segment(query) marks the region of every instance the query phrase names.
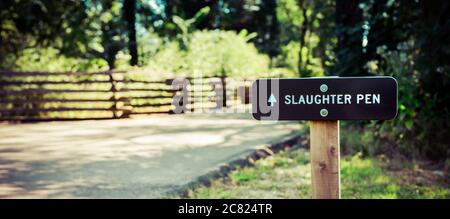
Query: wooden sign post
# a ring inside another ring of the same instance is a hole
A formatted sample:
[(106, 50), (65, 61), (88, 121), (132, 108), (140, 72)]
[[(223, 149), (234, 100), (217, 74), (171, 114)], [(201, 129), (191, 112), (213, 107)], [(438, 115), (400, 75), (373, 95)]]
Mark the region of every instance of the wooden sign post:
[(310, 141), (311, 167), (312, 171), (311, 175), (312, 179), (312, 192), (313, 198), (322, 199), (336, 199), (340, 198), (340, 160), (339, 125), (339, 121), (310, 121)]
[(255, 119), (262, 120), (310, 120), (310, 141), (312, 188), (313, 198), (324, 199), (340, 199), (340, 141), (339, 120), (386, 120), (395, 118), (397, 111), (397, 81), (391, 77), (352, 77), (346, 78), (331, 77), (327, 78), (267, 79), (257, 79), (252, 87), (252, 114)]

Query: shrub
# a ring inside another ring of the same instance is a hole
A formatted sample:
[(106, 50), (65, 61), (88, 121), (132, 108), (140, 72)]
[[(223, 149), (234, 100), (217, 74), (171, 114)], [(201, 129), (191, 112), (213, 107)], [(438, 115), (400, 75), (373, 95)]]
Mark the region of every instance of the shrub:
[(195, 31), (189, 35), (187, 44), (184, 49), (179, 42), (173, 41), (163, 44), (159, 50), (149, 58), (148, 62), (145, 68), (158, 71), (164, 71), (180, 73), (191, 75), (197, 71), (201, 72), (204, 76), (220, 75), (235, 76), (249, 76), (268, 75), (270, 59), (265, 55), (259, 54), (255, 46), (249, 42), (245, 32), (238, 34), (232, 31), (224, 31), (215, 30), (211, 31)]
[[(376, 121), (356, 123), (343, 123), (343, 149), (350, 153), (361, 151), (366, 155), (372, 155), (381, 153), (393, 156), (398, 155), (405, 156), (411, 158), (428, 158), (439, 161), (442, 161), (450, 157), (450, 150), (448, 138), (450, 130), (450, 113), (449, 106), (440, 104), (445, 98), (437, 98), (443, 93), (437, 93), (426, 88), (426, 80), (422, 80), (428, 68), (418, 68), (414, 51), (416, 46), (413, 41), (410, 41), (399, 44), (397, 50), (392, 51), (388, 51), (383, 47), (379, 47), (377, 52), (382, 58), (383, 64), (376, 61), (369, 62), (367, 67), (373, 74), (394, 76), (398, 82), (398, 95), (399, 99), (398, 104), (399, 108), (397, 117), (391, 121)], [(436, 86), (443, 83), (448, 83), (448, 77), (435, 82)]]
[(1, 68), (13, 70), (18, 71), (35, 71), (58, 72), (81, 71), (96, 71), (107, 70), (108, 68), (106, 61), (99, 59), (86, 59), (66, 57), (66, 56), (59, 54), (58, 50), (50, 47), (46, 48), (37, 48), (28, 48), (23, 50), (17, 55), (12, 54), (8, 55), (4, 61), (1, 65)]

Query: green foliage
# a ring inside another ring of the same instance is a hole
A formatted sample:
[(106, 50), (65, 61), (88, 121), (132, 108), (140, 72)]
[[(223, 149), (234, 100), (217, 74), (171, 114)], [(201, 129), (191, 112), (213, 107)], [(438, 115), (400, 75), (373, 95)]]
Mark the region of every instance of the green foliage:
[(195, 14), (192, 18), (184, 20), (184, 19), (178, 16), (174, 15), (172, 19), (174, 24), (178, 27), (180, 32), (179, 32), (178, 36), (181, 40), (183, 48), (187, 47), (189, 43), (190, 39), (189, 38), (191, 33), (195, 30), (194, 28), (194, 24), (198, 22), (202, 19), (210, 12), (210, 8), (208, 7), (204, 7)]
[(17, 56), (12, 54), (6, 57), (0, 68), (4, 68), (17, 71), (33, 71), (56, 72), (96, 71), (108, 70), (108, 66), (106, 62), (102, 59), (91, 59), (71, 58), (60, 54), (59, 51), (53, 48), (49, 47), (50, 48), (30, 48), (22, 50)]
[(184, 67), (183, 61), (185, 58), (185, 54), (181, 50), (178, 42), (169, 42), (161, 45), (158, 49), (154, 54), (146, 55), (148, 54), (142, 54), (149, 58), (145, 59), (140, 58), (143, 62), (144, 69), (149, 69), (158, 72), (181, 72)]
[[(409, 181), (404, 181), (400, 179), (402, 175), (397, 175), (397, 172), (393, 172), (389, 173), (382, 165), (387, 165), (378, 159), (362, 159), (360, 153), (353, 156), (344, 158), (341, 162), (342, 188), (342, 197), (351, 198), (386, 198), (390, 199), (395, 198), (421, 198), (443, 198), (445, 199), (450, 197), (450, 190), (444, 186), (440, 185), (440, 181), (435, 181), (436, 185), (425, 184), (414, 179), (409, 179)], [(407, 173), (410, 171), (408, 167), (402, 167), (403, 172), (399, 174)]]
[(327, 39), (320, 38), (321, 31), (320, 27), (320, 23), (324, 18), (322, 13), (327, 12), (323, 7), (323, 3), (308, 1), (282, 0), (277, 3), (277, 17), (279, 22), (281, 51), (279, 55), (275, 58), (275, 65), (288, 68), (292, 71), (297, 72), (298, 76), (304, 77), (323, 76), (325, 71), (324, 65), (326, 60), (328, 60), (327, 54), (324, 53), (324, 46), (334, 42)]
[(308, 154), (303, 149), (290, 152), (280, 152), (279, 154), (257, 161), (254, 167), (249, 167), (241, 168), (229, 174), (229, 179), (219, 180), (213, 182), (211, 187), (201, 187), (189, 192), (189, 198), (306, 198), (310, 196), (310, 187), (309, 189), (310, 176), (309, 171), (310, 171)]
[(349, 122), (345, 121), (341, 121), (340, 126), (341, 134), (340, 132), (341, 142), (341, 151), (345, 154), (354, 154), (361, 153), (365, 156), (375, 156), (380, 153), (387, 152), (380, 149), (380, 145), (378, 140), (374, 136), (378, 133), (375, 131), (367, 131), (364, 129), (370, 127), (365, 127), (365, 123), (356, 123), (356, 125), (354, 121)]
[(126, 35), (127, 31), (124, 30), (126, 26), (126, 21), (123, 20), (121, 15), (122, 11), (122, 3), (118, 1), (89, 1), (89, 7), (85, 10), (86, 16), (84, 29), (79, 31), (83, 33), (83, 41), (78, 44), (78, 47), (72, 49), (80, 55), (89, 58), (95, 57), (104, 59), (108, 64), (110, 69), (116, 68), (116, 55), (126, 47)]
[(383, 169), (379, 166), (375, 160), (371, 159), (361, 159), (359, 154), (357, 154), (352, 157), (345, 158), (341, 162), (342, 185), (343, 197), (354, 198), (397, 198), (397, 192), (399, 187), (390, 177), (385, 174)]
[(238, 183), (242, 183), (250, 180), (254, 180), (257, 178), (257, 174), (255, 170), (253, 169), (244, 169), (244, 170), (237, 172), (233, 172), (230, 176), (230, 178), (233, 182)]
[[(201, 187), (188, 192), (188, 198), (311, 198), (311, 180), (309, 158), (309, 153), (304, 150), (296, 150), (288, 152), (282, 152), (273, 156), (257, 161), (253, 167), (242, 168), (229, 173), (229, 179), (221, 179), (214, 181), (210, 187)], [(385, 199), (400, 198), (450, 198), (450, 190), (446, 184), (435, 176), (433, 181), (425, 182), (421, 180), (433, 171), (424, 170), (407, 161), (395, 171), (390, 170), (391, 161), (380, 158), (362, 158), (359, 152), (353, 156), (344, 156), (341, 160), (341, 174), (342, 198), (365, 198), (376, 199), (381, 198)]]
[(259, 74), (268, 72), (269, 60), (267, 56), (258, 53), (257, 49), (251, 44), (246, 42), (246, 36), (239, 35), (233, 32), (215, 31), (203, 31), (194, 33), (188, 47), (188, 52), (186, 55), (188, 68), (188, 72), (199, 71), (206, 75), (210, 75), (219, 74), (231, 76), (254, 76)]
[[(448, 101), (448, 92), (441, 90), (437, 90), (431, 91), (426, 88), (430, 75), (426, 68), (419, 68), (414, 60), (421, 61), (415, 52), (417, 42), (412, 39), (403, 43), (399, 43), (396, 50), (388, 50), (383, 45), (377, 49), (377, 54), (382, 58), (380, 62), (375, 60), (369, 61), (366, 67), (371, 74), (390, 75), (397, 79), (399, 87), (398, 95), (399, 99), (398, 104), (399, 108), (397, 118), (391, 121), (380, 122), (374, 121), (362, 123), (345, 123), (343, 129), (343, 149), (350, 153), (360, 151), (370, 156), (382, 153), (391, 156), (402, 155), (410, 158), (425, 157), (437, 160), (444, 161), (450, 157), (450, 150), (448, 144), (450, 113), (448, 105), (444, 105), (443, 102)], [(448, 73), (438, 80), (433, 82), (437, 87), (441, 83), (449, 83)]]
[(3, 62), (2, 58), (13, 53), (18, 54), (22, 49), (41, 47), (51, 47), (57, 49), (64, 55), (78, 58), (89, 59), (93, 59), (100, 58), (105, 60), (111, 69), (116, 68), (116, 55), (126, 47), (127, 37), (126, 22), (123, 18), (122, 13), (122, 2), (117, 0), (113, 1), (95, 1), (91, 0), (81, 1), (27, 1), (20, 0), (1, 2), (0, 25), (0, 62)]
[[(450, 3), (437, 4), (431, 1), (361, 1), (356, 5), (337, 4), (339, 10), (349, 13), (340, 13), (337, 31), (339, 44), (336, 50), (336, 59), (331, 72), (343, 76), (366, 75), (388, 75), (396, 78), (399, 86), (399, 109), (397, 118), (392, 121), (380, 122), (347, 123), (346, 129), (357, 132), (350, 137), (344, 137), (348, 151), (360, 150), (366, 155), (384, 153), (391, 156), (400, 155), (411, 158), (424, 157), (440, 161), (448, 160), (450, 156), (450, 150), (448, 138), (450, 134), (450, 94), (447, 89), (450, 84), (450, 65), (446, 57), (450, 56), (448, 43), (443, 43), (450, 41), (449, 32), (450, 19), (446, 16), (450, 7)], [(349, 21), (350, 13), (354, 19)], [(358, 140), (362, 140), (360, 144), (355, 144)]]
[(51, 46), (55, 44), (64, 44), (71, 37), (68, 35), (74, 36), (78, 34), (73, 28), (78, 26), (82, 27), (84, 16), (84, 5), (83, 1), (39, 1), (17, 0), (4, 0), (0, 2), (0, 64), (7, 55), (17, 53), (28, 46)]
[(255, 46), (247, 41), (251, 36), (243, 33), (238, 34), (232, 31), (216, 31), (196, 31), (189, 35), (189, 40), (185, 49), (177, 42), (173, 42), (163, 43), (156, 53), (148, 56), (149, 58), (145, 68), (160, 71), (180, 73), (191, 75), (195, 72), (199, 72), (206, 76), (217, 75), (240, 76), (254, 76), (269, 72), (269, 59), (266, 55), (259, 54)]
[[(300, 54), (300, 44), (294, 41), (290, 41), (287, 45), (283, 45), (281, 48), (281, 54), (274, 59), (277, 66), (282, 66), (288, 69), (293, 72), (299, 72), (299, 68), (301, 73), (297, 73), (297, 77), (313, 77), (324, 76), (324, 70), (322, 66), (321, 59), (317, 57), (312, 56), (309, 50), (312, 49), (308, 47), (304, 47)], [(303, 67), (299, 66), (299, 61), (299, 57), (301, 53), (302, 60), (308, 60), (307, 63), (303, 64)], [(310, 43), (314, 43), (313, 48), (318, 42), (318, 37), (314, 36)]]

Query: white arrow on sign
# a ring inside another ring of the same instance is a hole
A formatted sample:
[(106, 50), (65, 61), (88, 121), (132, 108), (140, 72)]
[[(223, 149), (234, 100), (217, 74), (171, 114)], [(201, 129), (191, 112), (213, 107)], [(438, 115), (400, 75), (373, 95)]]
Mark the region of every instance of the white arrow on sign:
[(274, 95), (272, 93), (271, 95), (268, 100), (268, 101), (270, 104), (270, 106), (274, 106), (274, 105), (277, 101)]

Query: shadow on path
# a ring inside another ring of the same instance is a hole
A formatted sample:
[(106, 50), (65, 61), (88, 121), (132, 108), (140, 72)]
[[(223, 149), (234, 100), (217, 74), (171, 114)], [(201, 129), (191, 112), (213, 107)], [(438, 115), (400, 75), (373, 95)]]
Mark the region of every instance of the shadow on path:
[(0, 192), (0, 198), (54, 198), (77, 197), (116, 198), (159, 198), (172, 191), (176, 190), (222, 164), (249, 153), (259, 147), (279, 141), (283, 138), (294, 135), (294, 131), (299, 129), (299, 123), (275, 122), (262, 122), (254, 120), (245, 114), (220, 114), (206, 115), (193, 114), (189, 115), (176, 115), (120, 120), (40, 123), (36, 124), (4, 125), (0, 126)]

